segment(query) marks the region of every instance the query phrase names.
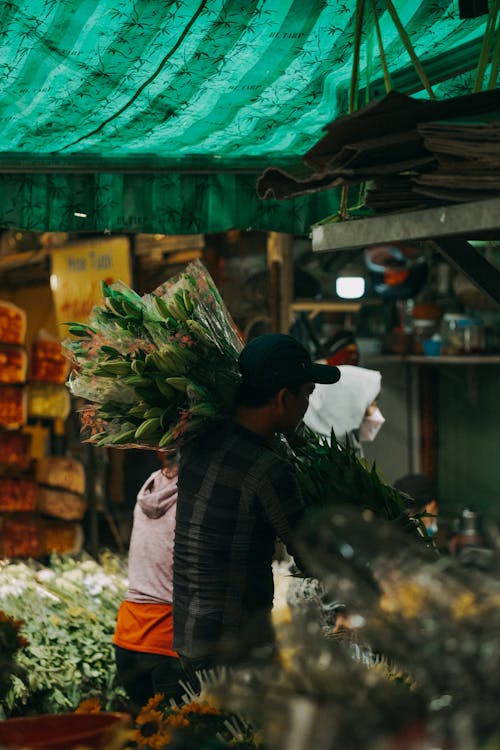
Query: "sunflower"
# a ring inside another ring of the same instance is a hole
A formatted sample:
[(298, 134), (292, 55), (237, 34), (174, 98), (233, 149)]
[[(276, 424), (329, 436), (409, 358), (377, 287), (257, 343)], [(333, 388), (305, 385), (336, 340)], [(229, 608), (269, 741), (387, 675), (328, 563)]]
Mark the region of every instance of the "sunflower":
[(75, 710), (74, 713), (82, 714), (97, 713), (101, 712), (102, 708), (100, 701), (96, 698), (89, 698), (80, 702), (80, 703)]
[(161, 710), (157, 710), (156, 707), (163, 697), (154, 696), (141, 710), (136, 719), (136, 724), (137, 728), (134, 732), (134, 741), (139, 747), (156, 748), (160, 748), (171, 743), (171, 734), (167, 725), (167, 718)]

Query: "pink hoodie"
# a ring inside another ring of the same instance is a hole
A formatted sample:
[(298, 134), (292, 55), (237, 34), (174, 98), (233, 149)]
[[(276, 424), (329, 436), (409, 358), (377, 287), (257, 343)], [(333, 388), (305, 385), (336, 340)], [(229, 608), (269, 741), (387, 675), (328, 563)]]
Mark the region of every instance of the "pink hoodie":
[(163, 475), (162, 471), (158, 470), (151, 475), (139, 491), (134, 511), (133, 526), (129, 548), (128, 569), (129, 586), (125, 600), (138, 603), (171, 603), (173, 591), (173, 554), (177, 491), (177, 475), (169, 479)]

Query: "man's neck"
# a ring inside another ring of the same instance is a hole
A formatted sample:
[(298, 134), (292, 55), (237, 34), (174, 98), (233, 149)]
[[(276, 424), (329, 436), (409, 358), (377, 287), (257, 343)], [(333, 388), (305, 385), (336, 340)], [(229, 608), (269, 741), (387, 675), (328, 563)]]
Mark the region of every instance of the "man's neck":
[(272, 442), (276, 433), (276, 429), (269, 419), (267, 419), (264, 410), (252, 408), (239, 407), (234, 414), (233, 420), (235, 423), (248, 430), (255, 433), (266, 440)]

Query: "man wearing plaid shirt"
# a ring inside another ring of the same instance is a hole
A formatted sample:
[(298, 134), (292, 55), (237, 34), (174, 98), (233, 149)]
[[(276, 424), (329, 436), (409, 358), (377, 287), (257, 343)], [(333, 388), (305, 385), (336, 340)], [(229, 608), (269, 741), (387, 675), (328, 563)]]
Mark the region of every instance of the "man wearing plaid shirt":
[(273, 446), (279, 433), (286, 435), (293, 433), (305, 413), (315, 383), (334, 383), (341, 377), (338, 368), (313, 363), (307, 350), (293, 337), (280, 334), (270, 334), (254, 338), (243, 350), (238, 361), (242, 379), (232, 422), (214, 427), (183, 449), (179, 474), (174, 560), (174, 647), (187, 667), (194, 669), (210, 668), (216, 664), (231, 663), (251, 656), (265, 658), (274, 653), (274, 638), (271, 619), (274, 592), (272, 566), (275, 538), (279, 538), (293, 555), (293, 531), (303, 514), (304, 504), (292, 466)]

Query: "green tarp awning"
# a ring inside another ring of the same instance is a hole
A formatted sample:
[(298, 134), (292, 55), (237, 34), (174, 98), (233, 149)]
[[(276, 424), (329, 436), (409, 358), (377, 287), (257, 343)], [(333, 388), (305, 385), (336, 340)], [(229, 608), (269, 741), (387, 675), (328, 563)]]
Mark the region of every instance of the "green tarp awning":
[[(286, 201), (260, 201), (255, 194), (256, 177), (268, 166), (291, 167), (321, 137), (323, 126), (347, 109), (356, 24), (356, 2), (346, 0), (5, 0), (0, 7), (0, 226), (37, 230), (70, 231), (98, 230), (179, 233), (223, 231), (233, 227), (304, 233), (312, 223), (337, 210), (337, 194), (333, 191)], [(439, 97), (471, 92), (488, 17), (460, 20), (457, 0), (392, 0), (396, 12)], [(374, 0), (384, 51), (395, 89), (418, 94), (423, 88), (384, 0)], [(385, 93), (375, 24), (367, 11), (360, 48), (359, 104)]]

